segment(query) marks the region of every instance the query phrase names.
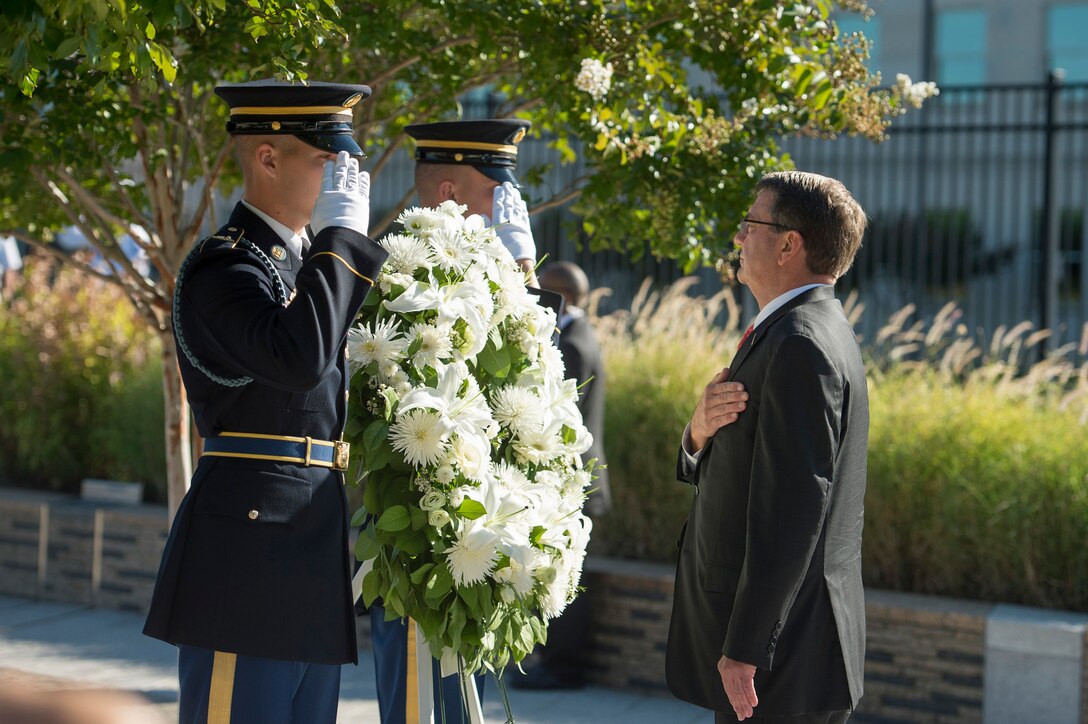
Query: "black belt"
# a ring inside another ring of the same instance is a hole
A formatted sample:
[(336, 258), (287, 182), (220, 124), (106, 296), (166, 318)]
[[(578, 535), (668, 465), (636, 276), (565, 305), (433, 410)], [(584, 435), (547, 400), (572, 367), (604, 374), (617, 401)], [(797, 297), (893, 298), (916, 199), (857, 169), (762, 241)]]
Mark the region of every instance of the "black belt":
[(204, 443), (203, 455), (276, 461), (331, 468), (335, 470), (344, 471), (348, 468), (350, 444), (344, 441), (329, 441), (303, 437), (225, 432), (213, 437), (207, 438)]

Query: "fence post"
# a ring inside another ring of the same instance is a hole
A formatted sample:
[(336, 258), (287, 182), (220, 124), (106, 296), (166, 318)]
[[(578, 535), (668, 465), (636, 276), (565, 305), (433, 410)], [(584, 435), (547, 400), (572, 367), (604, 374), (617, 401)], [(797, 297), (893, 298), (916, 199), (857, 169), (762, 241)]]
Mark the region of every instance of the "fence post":
[(1040, 328), (1051, 330), (1052, 336), (1041, 341), (1039, 348), (1040, 359), (1044, 358), (1054, 346), (1058, 323), (1058, 281), (1057, 268), (1059, 241), (1059, 233), (1055, 193), (1056, 154), (1055, 149), (1057, 132), (1056, 115), (1056, 103), (1064, 72), (1060, 69), (1053, 69), (1048, 75), (1046, 89), (1046, 116), (1045, 120), (1043, 196), (1039, 234), (1040, 247), (1038, 274), (1038, 300), (1040, 311)]

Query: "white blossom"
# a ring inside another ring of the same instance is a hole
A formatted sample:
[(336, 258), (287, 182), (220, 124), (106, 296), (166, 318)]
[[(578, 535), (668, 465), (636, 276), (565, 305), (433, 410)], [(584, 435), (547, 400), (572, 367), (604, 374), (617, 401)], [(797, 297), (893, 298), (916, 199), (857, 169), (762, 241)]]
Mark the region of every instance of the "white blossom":
[(492, 571), (499, 556), (498, 537), (493, 531), (469, 521), (456, 535), (454, 542), (447, 551), (447, 555), (450, 569), (456, 583), (461, 586), (468, 586), (483, 581)]
[(351, 328), (348, 333), (347, 347), (349, 367), (353, 376), (359, 369), (375, 362), (380, 367), (393, 365), (403, 359), (408, 345), (408, 340), (399, 334), (399, 320), (388, 319), (372, 325)]
[(435, 463), (445, 451), (449, 429), (440, 416), (432, 412), (424, 410), (411, 410), (399, 417), (390, 428), (390, 440), (393, 448), (404, 453), (405, 461), (414, 466), (429, 466)]
[(604, 63), (594, 58), (584, 58), (581, 62), (579, 71), (573, 83), (577, 89), (587, 93), (597, 102), (604, 97), (610, 90), (613, 67), (611, 63)]
[(927, 81), (913, 82), (908, 74), (898, 73), (896, 77), (896, 88), (903, 100), (914, 108), (920, 108), (926, 98), (939, 95), (939, 89), (935, 83)]

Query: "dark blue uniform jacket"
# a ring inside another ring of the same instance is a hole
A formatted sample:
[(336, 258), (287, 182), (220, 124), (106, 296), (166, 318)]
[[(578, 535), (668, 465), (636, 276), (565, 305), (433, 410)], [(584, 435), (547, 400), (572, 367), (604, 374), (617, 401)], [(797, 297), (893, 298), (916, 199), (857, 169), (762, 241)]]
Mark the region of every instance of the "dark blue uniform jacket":
[[(329, 468), (259, 460), (205, 456), (200, 459), (169, 536), (144, 633), (169, 642), (262, 657), (328, 664), (357, 662), (348, 541), (348, 513), (342, 473)], [(388, 254), (365, 235), (336, 226), (318, 233), (302, 261), (282, 253), (283, 241), (256, 215), (239, 202), (226, 227), (197, 246), (185, 269), (176, 314), (182, 341), (198, 364), (222, 380), (253, 379), (248, 384), (233, 386), (218, 383), (179, 352), (181, 372), (199, 432), (204, 437), (230, 432), (338, 439), (344, 429), (346, 409), (345, 335)], [(284, 305), (268, 264), (238, 240), (244, 237), (260, 248), (273, 264), (291, 301)]]

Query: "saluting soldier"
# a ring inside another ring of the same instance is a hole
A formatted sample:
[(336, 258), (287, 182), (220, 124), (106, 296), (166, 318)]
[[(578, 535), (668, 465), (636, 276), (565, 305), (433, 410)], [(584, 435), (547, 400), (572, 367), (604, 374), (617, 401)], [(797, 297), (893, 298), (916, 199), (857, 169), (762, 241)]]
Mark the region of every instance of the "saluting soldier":
[(532, 287), (538, 287), (535, 274), (537, 251), (531, 229), (526, 205), (519, 191), (520, 185), (515, 173), (520, 142), (524, 139), (531, 124), (521, 119), (485, 119), (408, 125), (404, 132), (416, 141), (415, 185), (421, 206), (434, 207), (448, 200), (467, 206), (466, 214), (483, 216), (529, 278)]
[(362, 150), (353, 138), (352, 107), (370, 94), (368, 86), (320, 83), (300, 85), (261, 81), (219, 86), (215, 92), (232, 108), (227, 130), (234, 138), (245, 190), (227, 225), (195, 246), (177, 275), (173, 315), (181, 372), (205, 450), (173, 522), (144, 633), (179, 646), (180, 722), (297, 722), (334, 724), (339, 696), (340, 665), (357, 661), (348, 539), (348, 508), (343, 486), (349, 450), (341, 440), (346, 410), (345, 336), (388, 254), (369, 237), (369, 176), (358, 169)]

